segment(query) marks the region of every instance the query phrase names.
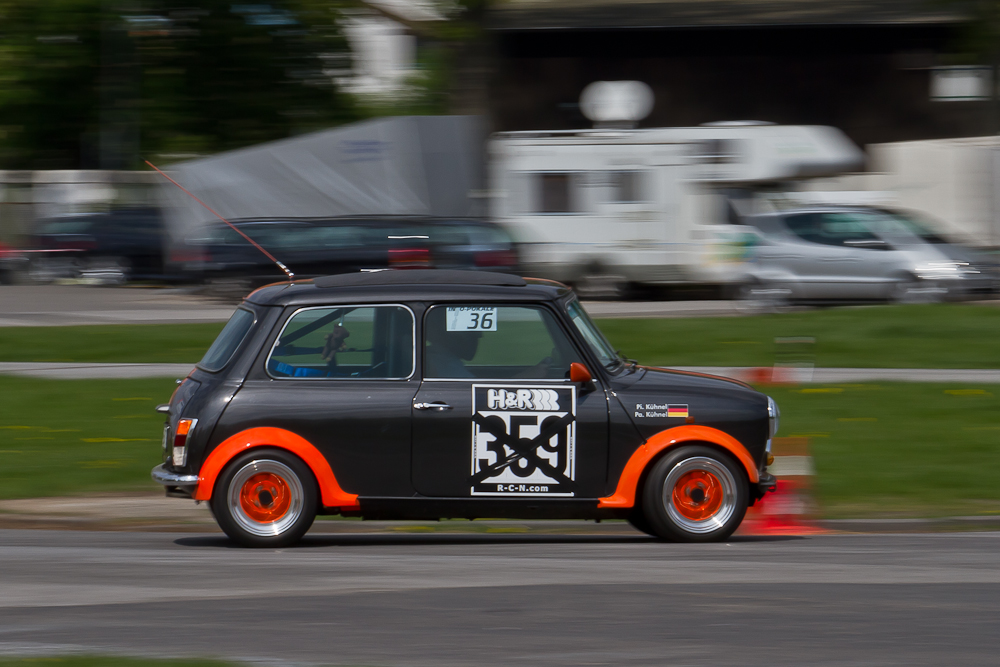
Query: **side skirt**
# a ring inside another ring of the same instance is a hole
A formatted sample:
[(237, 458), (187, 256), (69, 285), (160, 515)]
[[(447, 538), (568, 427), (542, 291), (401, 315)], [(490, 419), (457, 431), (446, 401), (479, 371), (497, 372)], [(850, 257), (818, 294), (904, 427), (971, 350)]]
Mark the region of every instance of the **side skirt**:
[(361, 496), (358, 500), (360, 508), (339, 512), (345, 516), (357, 516), (372, 520), (430, 520), (450, 518), (459, 519), (491, 518), (498, 519), (601, 519), (624, 518), (620, 511), (598, 508), (598, 499), (563, 499), (557, 500), (525, 499), (435, 498), (420, 497), (410, 498), (388, 497), (369, 497)]

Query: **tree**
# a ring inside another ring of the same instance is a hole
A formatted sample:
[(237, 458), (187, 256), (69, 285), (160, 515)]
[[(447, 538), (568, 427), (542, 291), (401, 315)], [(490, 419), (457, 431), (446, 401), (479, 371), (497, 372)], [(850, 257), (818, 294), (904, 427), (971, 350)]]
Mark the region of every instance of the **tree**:
[(171, 159), (235, 148), (354, 120), (359, 116), (352, 100), (338, 92), (328, 71), (330, 62), (349, 59), (347, 45), (336, 26), (334, 10), (353, 1), (272, 0), (271, 4), (238, 4), (225, 0), (0, 0), (0, 168), (135, 168), (142, 156)]

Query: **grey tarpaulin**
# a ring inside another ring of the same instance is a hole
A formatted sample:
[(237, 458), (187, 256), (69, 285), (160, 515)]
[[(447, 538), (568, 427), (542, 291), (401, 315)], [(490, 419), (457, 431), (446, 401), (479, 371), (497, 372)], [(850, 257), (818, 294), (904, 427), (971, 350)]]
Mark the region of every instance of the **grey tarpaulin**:
[[(485, 123), (477, 116), (411, 116), (376, 119), (171, 165), (167, 173), (227, 219), (348, 216), (361, 215), (426, 215), (446, 217), (482, 217), (485, 212), (482, 198), (475, 196), (483, 190)], [(178, 240), (197, 228), (217, 218), (165, 179), (161, 192), (173, 240)]]

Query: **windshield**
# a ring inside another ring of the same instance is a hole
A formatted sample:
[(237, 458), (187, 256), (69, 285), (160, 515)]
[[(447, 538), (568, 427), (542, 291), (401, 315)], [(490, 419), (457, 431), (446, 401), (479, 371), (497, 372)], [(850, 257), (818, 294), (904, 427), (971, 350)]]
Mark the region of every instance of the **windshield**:
[(255, 320), (254, 314), (250, 311), (239, 307), (234, 313), (217, 338), (198, 365), (202, 369), (214, 372), (223, 368), (229, 361), (249, 331)]
[(574, 300), (568, 304), (567, 310), (574, 325), (601, 364), (610, 370), (615, 368), (621, 364), (621, 360), (613, 348), (590, 318), (579, 302)]

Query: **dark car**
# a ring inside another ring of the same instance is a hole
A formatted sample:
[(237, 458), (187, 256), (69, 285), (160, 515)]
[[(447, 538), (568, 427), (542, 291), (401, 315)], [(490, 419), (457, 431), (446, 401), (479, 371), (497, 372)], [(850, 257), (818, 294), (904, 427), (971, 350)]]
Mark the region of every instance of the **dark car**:
[(746, 510), (776, 483), (766, 469), (779, 414), (773, 400), (742, 383), (717, 377), (645, 367), (621, 358), (591, 321), (571, 290), (558, 283), (489, 272), (418, 270), (348, 274), (267, 286), (248, 296), (195, 369), (160, 410), (168, 414), (163, 436), (164, 462), (151, 473), (170, 495), (210, 502), (219, 525), (234, 540), (249, 547), (293, 544), (308, 530), (317, 512), (375, 519), (423, 519), (488, 517), (589, 519), (624, 518), (646, 533), (678, 541), (724, 540), (740, 525)]
[[(511, 239), (500, 226), (485, 221), (401, 216), (396, 217), (266, 220), (235, 221), (235, 226), (291, 269), (297, 277), (307, 278), (369, 269), (400, 268), (479, 269), (497, 271), (516, 270), (517, 260)], [(268, 258), (229, 226), (219, 223), (189, 235), (184, 245), (173, 250), (172, 259), (183, 272), (209, 282), (239, 279), (254, 287), (285, 277)]]
[(31, 262), (28, 269), (31, 278), (40, 282), (61, 278), (89, 278), (95, 282), (115, 284), (131, 279), (164, 278), (165, 232), (163, 218), (157, 208), (118, 208), (107, 212), (75, 214), (42, 220), (29, 243)]

